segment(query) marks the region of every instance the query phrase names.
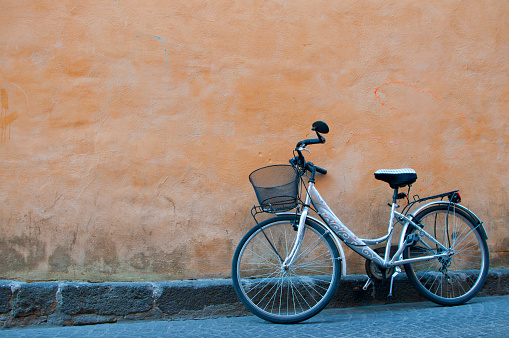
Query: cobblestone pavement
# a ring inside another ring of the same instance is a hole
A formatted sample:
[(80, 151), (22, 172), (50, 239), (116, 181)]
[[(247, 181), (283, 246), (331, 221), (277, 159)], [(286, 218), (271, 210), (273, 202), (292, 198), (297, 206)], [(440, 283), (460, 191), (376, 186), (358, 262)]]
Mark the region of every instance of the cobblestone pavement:
[(179, 321), (146, 321), (66, 327), (55, 327), (45, 326), (5, 329), (0, 330), (0, 337), (174, 337), (269, 337), (273, 336), (282, 337), (363, 337), (381, 335), (388, 337), (439, 337), (443, 336), (454, 337), (473, 337), (486, 336), (509, 337), (509, 296), (478, 297), (463, 305), (452, 307), (442, 307), (429, 302), (385, 305), (338, 309), (329, 309), (303, 323), (291, 325), (276, 325), (252, 316), (229, 318), (203, 319)]

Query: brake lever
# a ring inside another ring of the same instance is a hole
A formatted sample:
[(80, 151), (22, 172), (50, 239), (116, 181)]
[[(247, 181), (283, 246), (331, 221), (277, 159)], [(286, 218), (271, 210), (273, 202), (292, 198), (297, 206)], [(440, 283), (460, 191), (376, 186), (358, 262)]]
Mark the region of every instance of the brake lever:
[(312, 152), (308, 149), (304, 147), (300, 147), (300, 148), (295, 149), (298, 151), (303, 151), (304, 150), (310, 153)]

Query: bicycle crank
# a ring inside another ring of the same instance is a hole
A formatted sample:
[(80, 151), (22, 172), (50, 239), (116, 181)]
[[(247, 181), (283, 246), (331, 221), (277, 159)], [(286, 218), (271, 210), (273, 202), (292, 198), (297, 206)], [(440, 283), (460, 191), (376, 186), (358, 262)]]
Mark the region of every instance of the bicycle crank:
[(380, 266), (374, 262), (370, 260), (366, 259), (365, 266), (366, 272), (369, 278), (373, 280), (375, 282), (381, 282), (390, 278), (391, 278), (395, 271), (394, 267), (393, 267), (386, 269)]
[[(394, 267), (389, 268), (387, 269), (380, 266), (374, 262), (366, 258), (365, 266), (366, 272), (369, 278), (376, 282), (381, 282), (390, 278), (391, 278), (395, 271)], [(385, 253), (385, 247), (374, 249), (375, 252), (381, 256)], [(396, 246), (391, 246), (391, 256), (397, 251), (398, 247)]]

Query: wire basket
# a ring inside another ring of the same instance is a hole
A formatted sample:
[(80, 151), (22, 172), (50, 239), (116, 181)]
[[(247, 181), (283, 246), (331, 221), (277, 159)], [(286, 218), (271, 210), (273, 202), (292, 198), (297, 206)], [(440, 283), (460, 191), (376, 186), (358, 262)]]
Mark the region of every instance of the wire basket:
[(294, 208), (298, 205), (299, 197), (299, 176), (295, 168), (289, 165), (274, 165), (263, 167), (254, 171), (250, 174), (249, 179), (254, 189), (261, 208), (265, 212), (273, 213), (290, 210)]

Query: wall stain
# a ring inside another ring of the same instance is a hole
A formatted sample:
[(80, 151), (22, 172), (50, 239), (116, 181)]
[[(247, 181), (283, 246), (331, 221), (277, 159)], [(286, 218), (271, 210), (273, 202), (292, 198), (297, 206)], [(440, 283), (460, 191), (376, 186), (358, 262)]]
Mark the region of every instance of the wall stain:
[(21, 272), (35, 269), (38, 265), (46, 260), (46, 246), (44, 242), (32, 239), (34, 238), (17, 236), (10, 239), (0, 239), (0, 255), (1, 259), (0, 268), (0, 274), (5, 274), (15, 272)]
[(210, 277), (218, 277), (221, 275), (220, 271), (225, 271), (225, 267), (229, 266), (230, 262), (230, 257), (232, 257), (235, 250), (232, 239), (217, 238), (213, 239), (206, 239), (194, 242), (192, 246), (193, 250), (193, 258), (195, 261), (195, 269), (200, 272), (200, 274)]
[(1, 88), (0, 91), (1, 110), (0, 121), (0, 142), (5, 143), (10, 137), (10, 127), (11, 123), (18, 119), (18, 113), (16, 112), (8, 113), (9, 107), (7, 91), (3, 88)]
[(188, 248), (185, 246), (180, 246), (169, 252), (167, 252), (154, 247), (149, 247), (143, 252), (139, 252), (131, 256), (129, 260), (129, 265), (133, 268), (141, 272), (150, 272), (157, 273), (162, 275), (171, 276), (172, 279), (177, 278), (183, 278), (188, 273), (188, 269), (185, 269), (189, 259)]
[(495, 250), (490, 252), (490, 265), (492, 264), (496, 266), (507, 267), (509, 267), (509, 238), (505, 238), (501, 241), (497, 241), (497, 245), (495, 247), (501, 249)]
[(69, 273), (69, 267), (76, 264), (71, 257), (71, 250), (62, 246), (58, 246), (48, 258), (48, 263), (50, 272), (58, 272)]
[(175, 249), (171, 252), (166, 252), (153, 248), (150, 250), (151, 262), (150, 269), (152, 272), (174, 276), (180, 276), (185, 275), (186, 269), (185, 267), (187, 263), (188, 258), (188, 254), (187, 252), (188, 248), (184, 246), (180, 246)]
[(146, 255), (142, 252), (141, 252), (132, 256), (130, 260), (130, 265), (134, 268), (138, 270), (145, 270), (149, 268), (150, 266), (150, 261)]
[(11, 84), (18, 88), (24, 94), (26, 98), (27, 104), (27, 108), (28, 114), (31, 118), (32, 116), (32, 115), (30, 111), (30, 104), (29, 100), (28, 95), (25, 90), (23, 90), (20, 86), (15, 83), (11, 82)]
[(85, 267), (95, 269), (99, 272), (104, 273), (115, 273), (120, 264), (118, 257), (116, 242), (105, 236), (93, 236), (88, 242), (85, 252), (84, 265)]

